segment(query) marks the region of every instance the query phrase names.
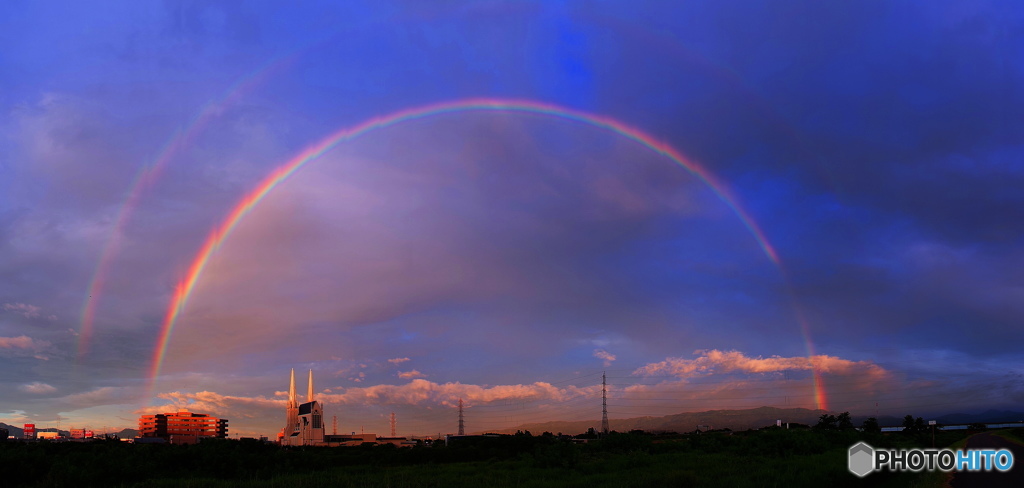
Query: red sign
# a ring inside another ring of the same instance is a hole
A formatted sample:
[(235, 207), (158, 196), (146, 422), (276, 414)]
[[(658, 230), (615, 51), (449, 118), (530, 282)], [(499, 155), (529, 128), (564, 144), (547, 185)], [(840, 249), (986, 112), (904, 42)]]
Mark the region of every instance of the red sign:
[(25, 438), (36, 438), (36, 433), (35, 424), (24, 424), (23, 432)]
[(85, 430), (83, 429), (71, 429), (70, 432), (70, 438), (73, 439), (84, 439), (85, 437)]
[(92, 430), (87, 430), (89, 429), (85, 430), (85, 438), (93, 438), (94, 436), (94, 431)]

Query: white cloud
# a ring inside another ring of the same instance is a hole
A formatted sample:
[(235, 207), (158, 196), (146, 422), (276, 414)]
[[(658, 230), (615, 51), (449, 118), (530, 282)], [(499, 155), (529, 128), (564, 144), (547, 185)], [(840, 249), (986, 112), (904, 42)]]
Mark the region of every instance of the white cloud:
[(47, 394), (52, 393), (57, 391), (57, 389), (49, 384), (38, 382), (33, 382), (26, 384), (21, 385), (17, 388), (21, 391), (33, 394)]
[(42, 310), (40, 307), (34, 305), (22, 303), (6, 303), (2, 306), (4, 310), (11, 311), (18, 313), (27, 318), (37, 318), (41, 316)]

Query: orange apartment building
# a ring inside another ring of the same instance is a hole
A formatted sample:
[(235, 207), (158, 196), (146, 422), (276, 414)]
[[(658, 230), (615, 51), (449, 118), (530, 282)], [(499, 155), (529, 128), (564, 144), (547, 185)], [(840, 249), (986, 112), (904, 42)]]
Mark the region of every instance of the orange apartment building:
[(206, 414), (194, 413), (186, 411), (178, 411), (180, 412), (151, 415), (144, 415), (139, 418), (139, 437), (159, 437), (175, 444), (187, 444), (194, 443), (203, 438), (227, 438), (228, 419), (220, 419)]

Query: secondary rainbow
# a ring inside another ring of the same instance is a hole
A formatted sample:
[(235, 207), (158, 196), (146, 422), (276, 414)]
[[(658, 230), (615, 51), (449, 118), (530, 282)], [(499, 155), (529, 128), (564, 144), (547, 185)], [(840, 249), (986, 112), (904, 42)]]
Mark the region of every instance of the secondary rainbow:
[(336, 131), (303, 151), (273, 171), (253, 190), (244, 196), (223, 221), (209, 234), (183, 278), (176, 287), (162, 323), (153, 355), (149, 377), (150, 398), (165, 355), (167, 346), (176, 321), (211, 256), (225, 240), (241, 219), (263, 199), (271, 190), (309, 162), (316, 159), (341, 142), (352, 139), (373, 130), (387, 127), (402, 122), (448, 113), (475, 111), (517, 112), (544, 115), (577, 122), (612, 131), (667, 157), (700, 179), (731, 209), (753, 236), (764, 253), (778, 267), (778, 256), (758, 226), (727, 188), (703, 168), (685, 157), (671, 146), (636, 128), (611, 118), (537, 101), (510, 99), (465, 99), (412, 108), (373, 118), (359, 124)]
[(212, 99), (196, 113), (183, 129), (179, 129), (162, 147), (151, 163), (139, 169), (123, 203), (120, 207), (88, 287), (81, 313), (77, 352), (79, 359), (87, 353), (91, 339), (96, 310), (114, 259), (120, 249), (125, 226), (132, 216), (146, 190), (156, 182), (169, 162), (193, 141), (210, 122), (222, 114), (225, 107), (239, 100), (258, 86), (273, 73), (287, 67), (290, 58), (278, 58), (273, 59), (237, 80), (220, 96)]

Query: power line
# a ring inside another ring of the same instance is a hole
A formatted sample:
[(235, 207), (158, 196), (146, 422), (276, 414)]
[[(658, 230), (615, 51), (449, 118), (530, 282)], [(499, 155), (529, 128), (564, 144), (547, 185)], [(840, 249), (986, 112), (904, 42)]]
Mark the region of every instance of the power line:
[(464, 424), (464, 419), (463, 410), (464, 406), (462, 398), (459, 398), (458, 405), (458, 435), (465, 435)]
[(602, 373), (602, 434), (609, 434), (609, 425), (607, 407), (607, 388), (606, 377), (605, 373)]

